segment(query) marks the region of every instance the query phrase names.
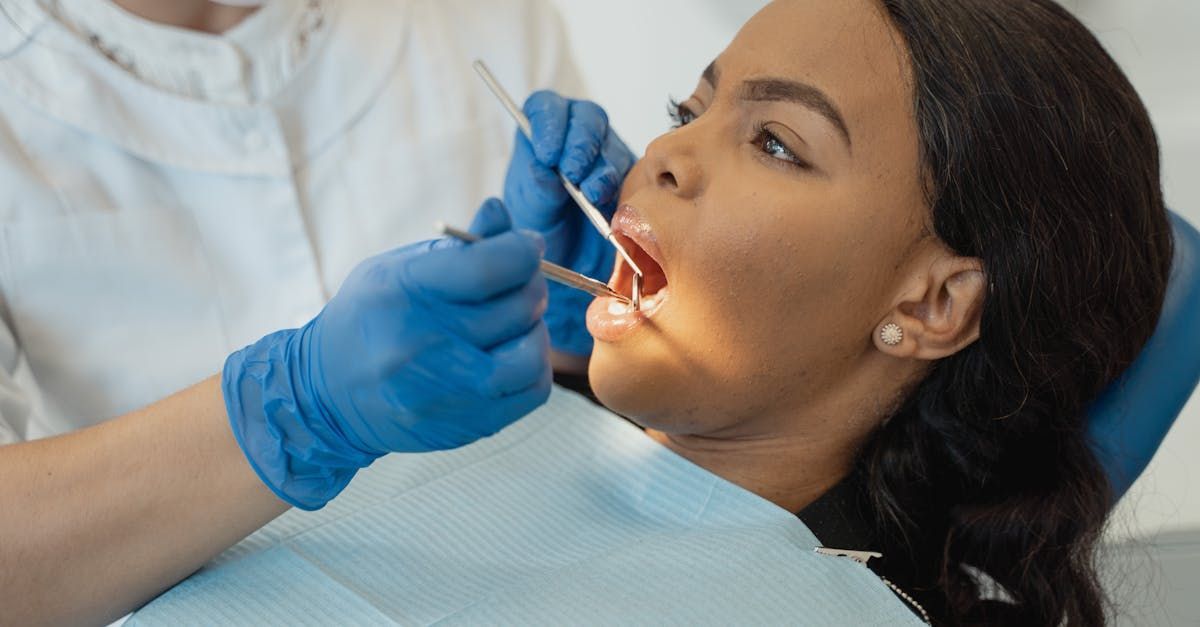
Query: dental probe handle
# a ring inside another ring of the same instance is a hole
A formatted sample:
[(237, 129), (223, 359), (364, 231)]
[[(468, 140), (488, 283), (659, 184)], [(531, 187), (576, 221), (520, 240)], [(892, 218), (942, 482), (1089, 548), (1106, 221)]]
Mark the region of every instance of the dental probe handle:
[[(602, 297), (610, 297), (615, 298), (626, 304), (631, 302), (630, 298), (613, 290), (604, 283), (545, 260), (541, 260), (540, 265), (540, 270), (547, 279)], [(443, 234), (467, 242), (476, 242), (481, 238), (471, 233), (439, 222), (436, 228)]]
[[(566, 176), (559, 172), (559, 178), (568, 194), (573, 199), (596, 229), (610, 242), (639, 278), (644, 274), (617, 239), (608, 222), (603, 215)], [(516, 122), (524, 135), (529, 141), (533, 141), (531, 124), (523, 112), (503, 87), (499, 83), (483, 61), (477, 59), (473, 64), (474, 69)]]

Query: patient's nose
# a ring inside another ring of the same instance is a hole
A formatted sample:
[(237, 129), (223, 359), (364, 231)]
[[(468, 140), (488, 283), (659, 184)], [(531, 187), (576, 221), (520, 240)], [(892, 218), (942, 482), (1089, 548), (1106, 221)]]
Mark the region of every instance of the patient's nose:
[(683, 135), (683, 128), (674, 132), (663, 135), (653, 141), (648, 147), (643, 160), (648, 167), (648, 173), (656, 187), (681, 197), (692, 198), (702, 193), (704, 182), (703, 172), (695, 156), (695, 149)]

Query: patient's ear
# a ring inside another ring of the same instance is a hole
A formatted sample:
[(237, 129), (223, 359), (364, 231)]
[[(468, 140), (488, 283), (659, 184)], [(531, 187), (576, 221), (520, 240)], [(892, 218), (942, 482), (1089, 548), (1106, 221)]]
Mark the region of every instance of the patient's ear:
[(980, 322), (987, 284), (980, 259), (956, 256), (951, 253), (945, 253), (934, 260), (925, 273), (909, 278), (909, 285), (899, 297), (899, 301), (884, 319), (879, 322), (874, 333), (874, 343), (878, 349), (892, 356), (932, 361), (953, 355), (979, 338)]

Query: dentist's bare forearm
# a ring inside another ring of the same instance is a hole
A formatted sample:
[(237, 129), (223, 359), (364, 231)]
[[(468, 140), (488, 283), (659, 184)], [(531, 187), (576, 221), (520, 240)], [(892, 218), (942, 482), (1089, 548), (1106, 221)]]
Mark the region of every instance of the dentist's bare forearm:
[(254, 474), (229, 429), (218, 378), (213, 378), (156, 404), (89, 429), (49, 439), (0, 447), (0, 604), (6, 621), (16, 624), (104, 624), (118, 618), (194, 571), (209, 559), (288, 509)]

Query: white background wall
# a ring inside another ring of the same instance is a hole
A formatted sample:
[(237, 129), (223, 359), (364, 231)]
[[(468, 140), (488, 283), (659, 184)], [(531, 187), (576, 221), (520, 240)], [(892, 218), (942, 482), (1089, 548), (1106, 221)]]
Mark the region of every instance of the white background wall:
[[(683, 98), (690, 94), (703, 68), (723, 49), (741, 24), (766, 2), (760, 0), (555, 0), (562, 10), (572, 37), (576, 59), (585, 74), (593, 97), (608, 109), (612, 121), (634, 150), (640, 153), (651, 139), (667, 128), (666, 105), (668, 95)], [(1164, 154), (1164, 181), (1169, 204), (1200, 226), (1200, 0), (1064, 0), (1100, 38), (1125, 69), (1147, 103), (1157, 126)], [(1196, 395), (1177, 423), (1150, 468), (1123, 503), (1111, 533), (1113, 539), (1134, 535), (1151, 540), (1164, 531), (1200, 530), (1200, 395)]]

